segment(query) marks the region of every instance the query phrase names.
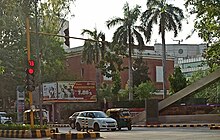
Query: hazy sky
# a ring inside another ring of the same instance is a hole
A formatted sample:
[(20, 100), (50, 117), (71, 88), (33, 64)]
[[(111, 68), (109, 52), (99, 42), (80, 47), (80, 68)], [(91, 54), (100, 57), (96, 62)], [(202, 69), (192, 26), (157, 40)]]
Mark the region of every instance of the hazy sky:
[[(96, 27), (98, 31), (101, 31), (105, 33), (107, 42), (112, 40), (112, 36), (116, 28), (114, 28), (108, 29), (105, 22), (113, 17), (122, 17), (123, 19), (123, 7), (126, 2), (128, 2), (130, 7), (131, 8), (132, 8), (137, 4), (141, 6), (141, 10), (142, 12), (146, 10), (146, 0), (76, 0), (74, 5), (71, 7), (75, 17), (72, 17), (69, 24), (70, 28), (70, 36), (87, 38), (88, 37), (84, 36), (81, 35), (82, 29), (87, 29), (92, 30)], [(166, 34), (166, 44), (174, 44), (178, 43), (177, 41), (173, 41), (173, 39), (176, 40), (182, 40), (183, 38), (182, 44), (196, 44), (203, 43), (201, 39), (199, 38), (198, 38), (197, 34), (194, 34), (192, 38), (185, 40), (186, 37), (190, 32), (193, 28), (193, 20), (189, 19), (187, 25), (186, 19), (183, 23), (183, 27), (182, 30), (176, 38), (172, 37), (174, 36), (173, 32), (169, 33)], [(152, 29), (156, 32), (154, 32), (150, 42), (145, 45), (152, 45), (156, 42), (161, 44), (161, 37), (158, 33), (158, 26), (156, 26)], [(173, 3), (174, 5), (184, 9), (184, 8), (183, 4), (184, 0), (166, 0), (170, 3)], [(84, 41), (74, 40), (76, 39), (71, 39), (71, 47), (76, 47), (82, 45)]]

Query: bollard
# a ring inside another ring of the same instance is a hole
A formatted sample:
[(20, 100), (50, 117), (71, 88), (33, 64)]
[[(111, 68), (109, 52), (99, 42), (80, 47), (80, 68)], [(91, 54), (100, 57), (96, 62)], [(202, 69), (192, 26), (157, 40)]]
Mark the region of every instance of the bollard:
[(85, 131), (85, 127), (83, 126), (85, 126), (85, 122), (83, 118), (82, 121), (82, 131), (84, 132)]
[(59, 131), (57, 127), (55, 130), (55, 133), (59, 133)]
[(85, 122), (86, 132), (88, 132), (88, 120), (87, 118)]

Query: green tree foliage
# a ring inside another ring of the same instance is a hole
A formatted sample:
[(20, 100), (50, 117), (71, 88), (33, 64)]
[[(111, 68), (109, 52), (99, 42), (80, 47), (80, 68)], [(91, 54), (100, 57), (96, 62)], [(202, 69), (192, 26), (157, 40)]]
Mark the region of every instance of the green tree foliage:
[(87, 29), (83, 29), (81, 34), (84, 35), (88, 35), (90, 40), (95, 40), (97, 41), (93, 41), (87, 40), (85, 41), (83, 46), (84, 46), (82, 54), (82, 59), (88, 64), (95, 64), (96, 68), (96, 77), (97, 91), (99, 91), (100, 85), (100, 72), (101, 74), (99, 67), (100, 60), (104, 57), (105, 48), (105, 44), (98, 41), (105, 41), (105, 35), (102, 31), (98, 32), (96, 28), (95, 27), (93, 31)]
[[(0, 53), (5, 55), (0, 55), (0, 65), (1, 69), (0, 80), (0, 96), (10, 96), (15, 98), (16, 87), (19, 85), (24, 85), (25, 73), (25, 69), (27, 65), (26, 38), (25, 21), (27, 16), (29, 14), (31, 31), (35, 31), (35, 5), (34, 1), (30, 0), (20, 0), (22, 1), (12, 0), (8, 1), (6, 0), (2, 0), (0, 3)], [(31, 59), (33, 59), (37, 62), (37, 53), (36, 49), (38, 49), (41, 55), (42, 82), (49, 81), (54, 81), (64, 79), (65, 75), (66, 75), (64, 62), (65, 56), (64, 51), (61, 46), (62, 42), (57, 37), (47, 36), (40, 35), (40, 48), (36, 48), (35, 41), (36, 40), (34, 32), (30, 34), (31, 40)], [(69, 10), (69, 4), (70, 0), (62, 0), (58, 1), (49, 1), (38, 4), (38, 21), (39, 28), (41, 32), (58, 33), (60, 29), (60, 19), (65, 17), (65, 16)], [(37, 82), (38, 73), (37, 67), (35, 73), (36, 81)], [(36, 67), (39, 64), (36, 62)]]
[[(205, 87), (200, 90), (195, 92), (193, 96), (195, 97), (193, 98), (203, 98), (207, 100), (207, 102), (212, 103), (219, 103), (220, 101), (220, 97), (219, 93), (220, 89), (220, 80), (217, 81)], [(191, 84), (210, 74), (210, 71), (208, 70), (204, 71), (200, 70), (198, 71), (193, 73), (191, 77), (188, 82), (188, 84)]]
[(192, 75), (188, 80), (188, 84), (191, 84), (195, 82), (196, 81), (197, 81), (206, 76), (210, 73), (208, 70), (204, 71), (203, 70), (199, 70), (195, 72), (194, 71)]
[(133, 76), (134, 86), (137, 86), (144, 82), (149, 81), (150, 81), (150, 78), (148, 76), (148, 67), (146, 63), (144, 62), (142, 57), (138, 58), (137, 57), (134, 61), (133, 66)]
[(190, 14), (196, 15), (194, 26), (195, 27), (195, 31), (197, 31), (199, 36), (205, 41), (208, 43), (209, 48), (205, 51), (204, 56), (207, 60), (208, 65), (213, 69), (217, 68), (216, 67), (216, 66), (220, 66), (220, 38), (220, 32), (219, 30), (220, 26), (219, 22), (220, 16), (219, 14), (220, 10), (220, 1), (218, 0), (187, 0), (185, 3), (185, 5)]
[(122, 66), (123, 62), (123, 56), (125, 56), (125, 52), (119, 49), (118, 44), (109, 43), (107, 46), (108, 50), (107, 48), (108, 51), (105, 52), (104, 58), (100, 61), (99, 66), (101, 70), (103, 75), (109, 78), (112, 78), (112, 91), (115, 96), (118, 96), (119, 92), (119, 91), (121, 88), (121, 81), (120, 72), (128, 68)]
[(183, 73), (182, 72), (180, 67), (175, 67), (174, 72), (173, 74), (169, 76), (170, 86), (170, 93), (173, 94), (179, 91), (187, 86), (187, 82), (185, 77)]
[(101, 41), (103, 36), (104, 36), (104, 33), (100, 31), (99, 33), (95, 27), (94, 30), (83, 29), (81, 34), (84, 35), (88, 35), (89, 37), (89, 39), (96, 40), (98, 40), (96, 41), (91, 41), (89, 40), (85, 41), (84, 46), (83, 44), (84, 48), (82, 54), (82, 59), (88, 64), (95, 64), (97, 68), (102, 56), (100, 55), (104, 53), (100, 52), (102, 51), (102, 43), (98, 41)]
[(213, 44), (209, 47), (208, 48), (205, 52), (204, 51), (203, 57), (206, 58), (207, 61), (206, 61), (208, 65), (211, 69), (213, 72), (216, 68), (220, 67), (220, 42), (217, 42)]
[[(132, 46), (134, 46), (135, 41), (135, 39), (140, 47), (144, 45), (144, 41), (142, 37), (141, 33), (145, 33), (144, 27), (135, 25), (140, 15), (140, 6), (137, 5), (132, 9), (131, 10), (128, 3), (126, 3), (123, 8), (124, 12), (124, 16), (123, 18), (117, 17), (115, 17), (107, 21), (106, 21), (108, 29), (109, 28), (119, 26), (114, 33), (113, 38), (112, 37), (114, 45), (115, 44), (119, 44), (119, 48), (120, 46), (122, 50), (126, 50), (128, 47), (128, 56), (129, 80), (129, 89), (130, 89), (133, 87), (132, 65)], [(131, 89), (129, 92), (129, 100), (133, 100), (133, 95), (131, 91)]]
[(22, 24), (22, 20), (26, 21), (24, 17), (23, 19), (22, 2), (12, 1), (14, 0), (11, 1), (0, 1), (0, 55), (1, 53), (0, 60), (1, 71), (0, 78), (0, 96), (3, 98), (7, 96), (12, 96), (16, 89), (17, 84), (22, 82), (24, 75), (24, 68), (25, 64), (23, 60), (24, 60), (24, 49), (25, 43), (24, 24)]
[(99, 92), (98, 97), (99, 100), (103, 100), (105, 97), (106, 101), (113, 101), (114, 97), (114, 94), (112, 92), (112, 86), (105, 83), (103, 83), (101, 87)]
[(149, 41), (151, 37), (151, 35), (154, 30), (153, 31), (153, 26), (154, 24), (158, 24), (159, 26), (159, 34), (161, 34), (162, 44), (162, 52), (163, 56), (162, 60), (163, 64), (163, 83), (164, 97), (166, 97), (166, 86), (165, 88), (166, 82), (165, 84), (166, 80), (165, 74), (166, 72), (166, 53), (165, 36), (165, 32), (173, 31), (174, 32), (174, 36), (175, 38), (178, 34), (178, 33), (182, 28), (182, 21), (184, 18), (183, 11), (179, 8), (171, 4), (167, 4), (166, 1), (167, 0), (148, 0), (147, 3), (147, 10), (146, 10), (142, 13), (141, 18), (142, 24), (146, 26), (147, 30), (147, 34), (146, 32), (147, 37), (147, 41)]
[(220, 8), (220, 1), (216, 0), (208, 0), (210, 1), (204, 0), (187, 0), (185, 3), (185, 5), (189, 13), (192, 14), (196, 15), (195, 21), (194, 25), (196, 30), (197, 30), (200, 37), (206, 41), (210, 43), (218, 42), (220, 33), (219, 30), (219, 22), (220, 14), (219, 16)]
[(103, 99), (104, 98), (109, 101), (113, 101), (115, 100), (119, 101), (120, 100), (119, 97), (119, 92), (121, 88), (121, 80), (120, 75), (118, 72), (117, 74), (113, 74), (112, 80), (112, 84), (103, 83), (101, 87), (100, 92), (98, 96), (99, 99)]
[(140, 100), (148, 99), (154, 95), (154, 93), (156, 90), (153, 84), (153, 83), (150, 82), (150, 81), (148, 81), (144, 83), (141, 83), (139, 86), (135, 87), (134, 92), (135, 90), (134, 95), (135, 99)]

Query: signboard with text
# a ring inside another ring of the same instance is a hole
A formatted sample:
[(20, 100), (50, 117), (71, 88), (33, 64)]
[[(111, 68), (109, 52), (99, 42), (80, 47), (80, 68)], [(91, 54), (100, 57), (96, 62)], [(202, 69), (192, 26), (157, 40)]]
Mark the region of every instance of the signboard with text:
[[(53, 102), (91, 102), (95, 102), (97, 101), (96, 94), (96, 83), (93, 81), (60, 81), (56, 83), (49, 83), (43, 84), (43, 99), (44, 101)], [(51, 89), (53, 89), (53, 92), (51, 92)], [(54, 94), (51, 94), (52, 93)]]

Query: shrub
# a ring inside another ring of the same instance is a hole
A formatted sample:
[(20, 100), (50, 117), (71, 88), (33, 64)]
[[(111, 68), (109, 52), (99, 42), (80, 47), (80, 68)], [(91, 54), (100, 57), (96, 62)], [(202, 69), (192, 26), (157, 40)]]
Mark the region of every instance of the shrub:
[(45, 125), (44, 124), (41, 128), (40, 125), (34, 125), (33, 129), (32, 127), (31, 129), (31, 125), (27, 124), (0, 124), (0, 130), (24, 130), (39, 129), (46, 129), (49, 127)]

